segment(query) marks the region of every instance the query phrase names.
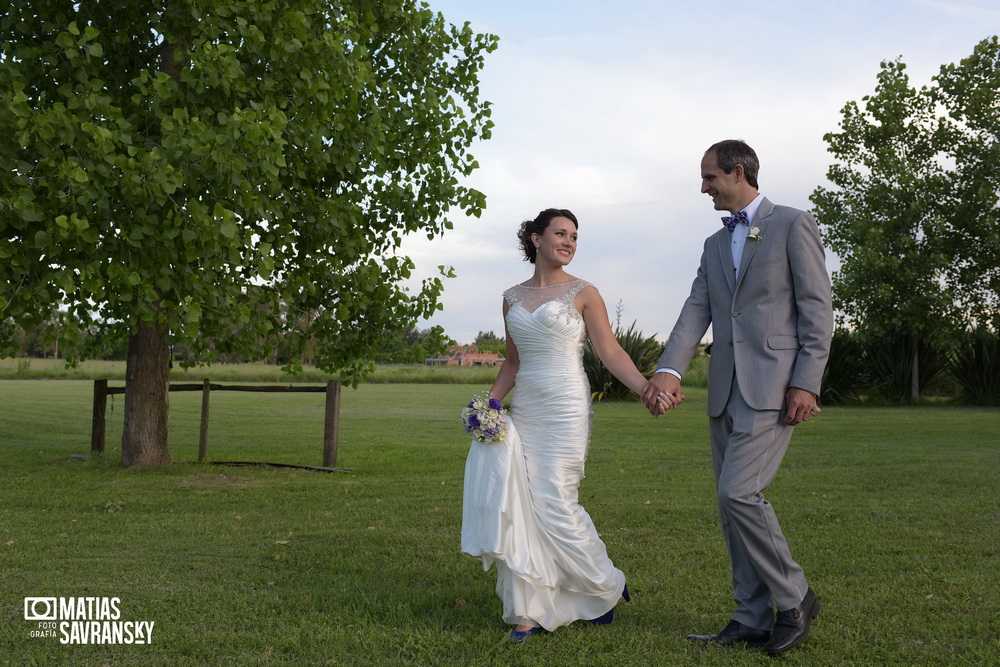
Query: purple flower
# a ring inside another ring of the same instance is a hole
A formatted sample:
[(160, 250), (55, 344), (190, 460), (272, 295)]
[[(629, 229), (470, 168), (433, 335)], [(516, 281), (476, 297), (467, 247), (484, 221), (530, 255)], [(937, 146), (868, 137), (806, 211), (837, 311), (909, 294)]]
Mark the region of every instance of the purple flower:
[(463, 424), (466, 432), (471, 434), (476, 441), (488, 443), (501, 442), (506, 439), (508, 427), (506, 419), (507, 412), (499, 399), (491, 398), (487, 396), (475, 396), (469, 406), (462, 410)]

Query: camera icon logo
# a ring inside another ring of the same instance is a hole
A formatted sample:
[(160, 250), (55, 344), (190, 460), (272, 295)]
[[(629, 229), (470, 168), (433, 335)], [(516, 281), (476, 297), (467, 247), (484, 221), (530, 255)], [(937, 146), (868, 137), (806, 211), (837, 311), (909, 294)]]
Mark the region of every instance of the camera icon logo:
[(24, 619), (30, 621), (53, 621), (58, 620), (58, 609), (57, 598), (53, 597), (26, 597), (24, 600)]

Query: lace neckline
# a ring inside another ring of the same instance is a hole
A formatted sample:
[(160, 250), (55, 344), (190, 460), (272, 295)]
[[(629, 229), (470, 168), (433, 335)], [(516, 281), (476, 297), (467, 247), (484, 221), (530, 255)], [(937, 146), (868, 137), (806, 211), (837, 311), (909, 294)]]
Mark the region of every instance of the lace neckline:
[(555, 287), (559, 287), (569, 285), (581, 281), (582, 279), (577, 278), (572, 280), (559, 283), (555, 283), (550, 285), (538, 286), (530, 286), (522, 284), (517, 285), (517, 287), (525, 289), (546, 289)]

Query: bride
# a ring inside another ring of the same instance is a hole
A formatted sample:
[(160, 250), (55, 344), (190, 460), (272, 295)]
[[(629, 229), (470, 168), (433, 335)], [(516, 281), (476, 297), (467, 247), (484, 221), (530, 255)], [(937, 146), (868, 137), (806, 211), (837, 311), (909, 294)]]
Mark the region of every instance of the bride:
[[(580, 620), (601, 624), (611, 623), (618, 599), (630, 600), (624, 574), (613, 565), (588, 513), (578, 504), (578, 488), (583, 475), (590, 434), (591, 393), (581, 360), (588, 335), (604, 365), (633, 392), (640, 393), (647, 381), (615, 339), (603, 299), (594, 286), (565, 272), (576, 252), (578, 220), (568, 209), (548, 209), (521, 225), (518, 237), (526, 259), (535, 266), (532, 278), (504, 292), (503, 310), (506, 336), (506, 359), (488, 395), (501, 401), (513, 388), (508, 435), (500, 444), (473, 442), (466, 462), (461, 551), (481, 558), (485, 570), (497, 566), (497, 593), (503, 601), (503, 621), (516, 626), (508, 637), (512, 642)], [(654, 416), (673, 406), (671, 396), (661, 394)]]

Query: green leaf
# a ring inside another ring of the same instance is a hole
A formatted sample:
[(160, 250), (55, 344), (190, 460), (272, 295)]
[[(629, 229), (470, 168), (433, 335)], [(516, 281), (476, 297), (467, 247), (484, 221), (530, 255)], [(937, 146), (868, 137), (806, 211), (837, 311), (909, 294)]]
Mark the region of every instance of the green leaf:
[(262, 279), (269, 279), (274, 271), (274, 265), (273, 258), (269, 256), (266, 256), (261, 260), (259, 274)]
[[(211, 1), (180, 6), (166, 29), (161, 9), (151, 13), (132, 3), (83, 3), (60, 18), (44, 7), (20, 13), (4, 32), (0, 76), (6, 84), (7, 104), (0, 104), (0, 124), (5, 130), (0, 156), (8, 172), (0, 197), (14, 213), (3, 215), (3, 238), (29, 239), (15, 248), (0, 240), (5, 271), (0, 273), (0, 291), (12, 302), (2, 314), (14, 320), (37, 310), (31, 290), (14, 289), (27, 278), (68, 291), (66, 307), (125, 324), (155, 317), (197, 359), (210, 358), (221, 345), (238, 354), (259, 353), (262, 336), (283, 340), (290, 359), (317, 344), (317, 362), (355, 382), (367, 372), (385, 331), (402, 329), (439, 306), (441, 285), (430, 281), (407, 292), (405, 276), (419, 273), (410, 261), (383, 261), (398, 254), (407, 234), (440, 235), (444, 210), (478, 214), (484, 201), (461, 193), (455, 178), (479, 166), (469, 152), (491, 129), (489, 104), (479, 99), (478, 76), (497, 39), (465, 29), (452, 31), (444, 20), (418, 3), (275, 4), (271, 0)], [(172, 52), (178, 60), (164, 64), (163, 55)]]
[(84, 183), (88, 183), (90, 179), (86, 172), (80, 167), (75, 167), (70, 173), (70, 179), (76, 183), (80, 184)]

